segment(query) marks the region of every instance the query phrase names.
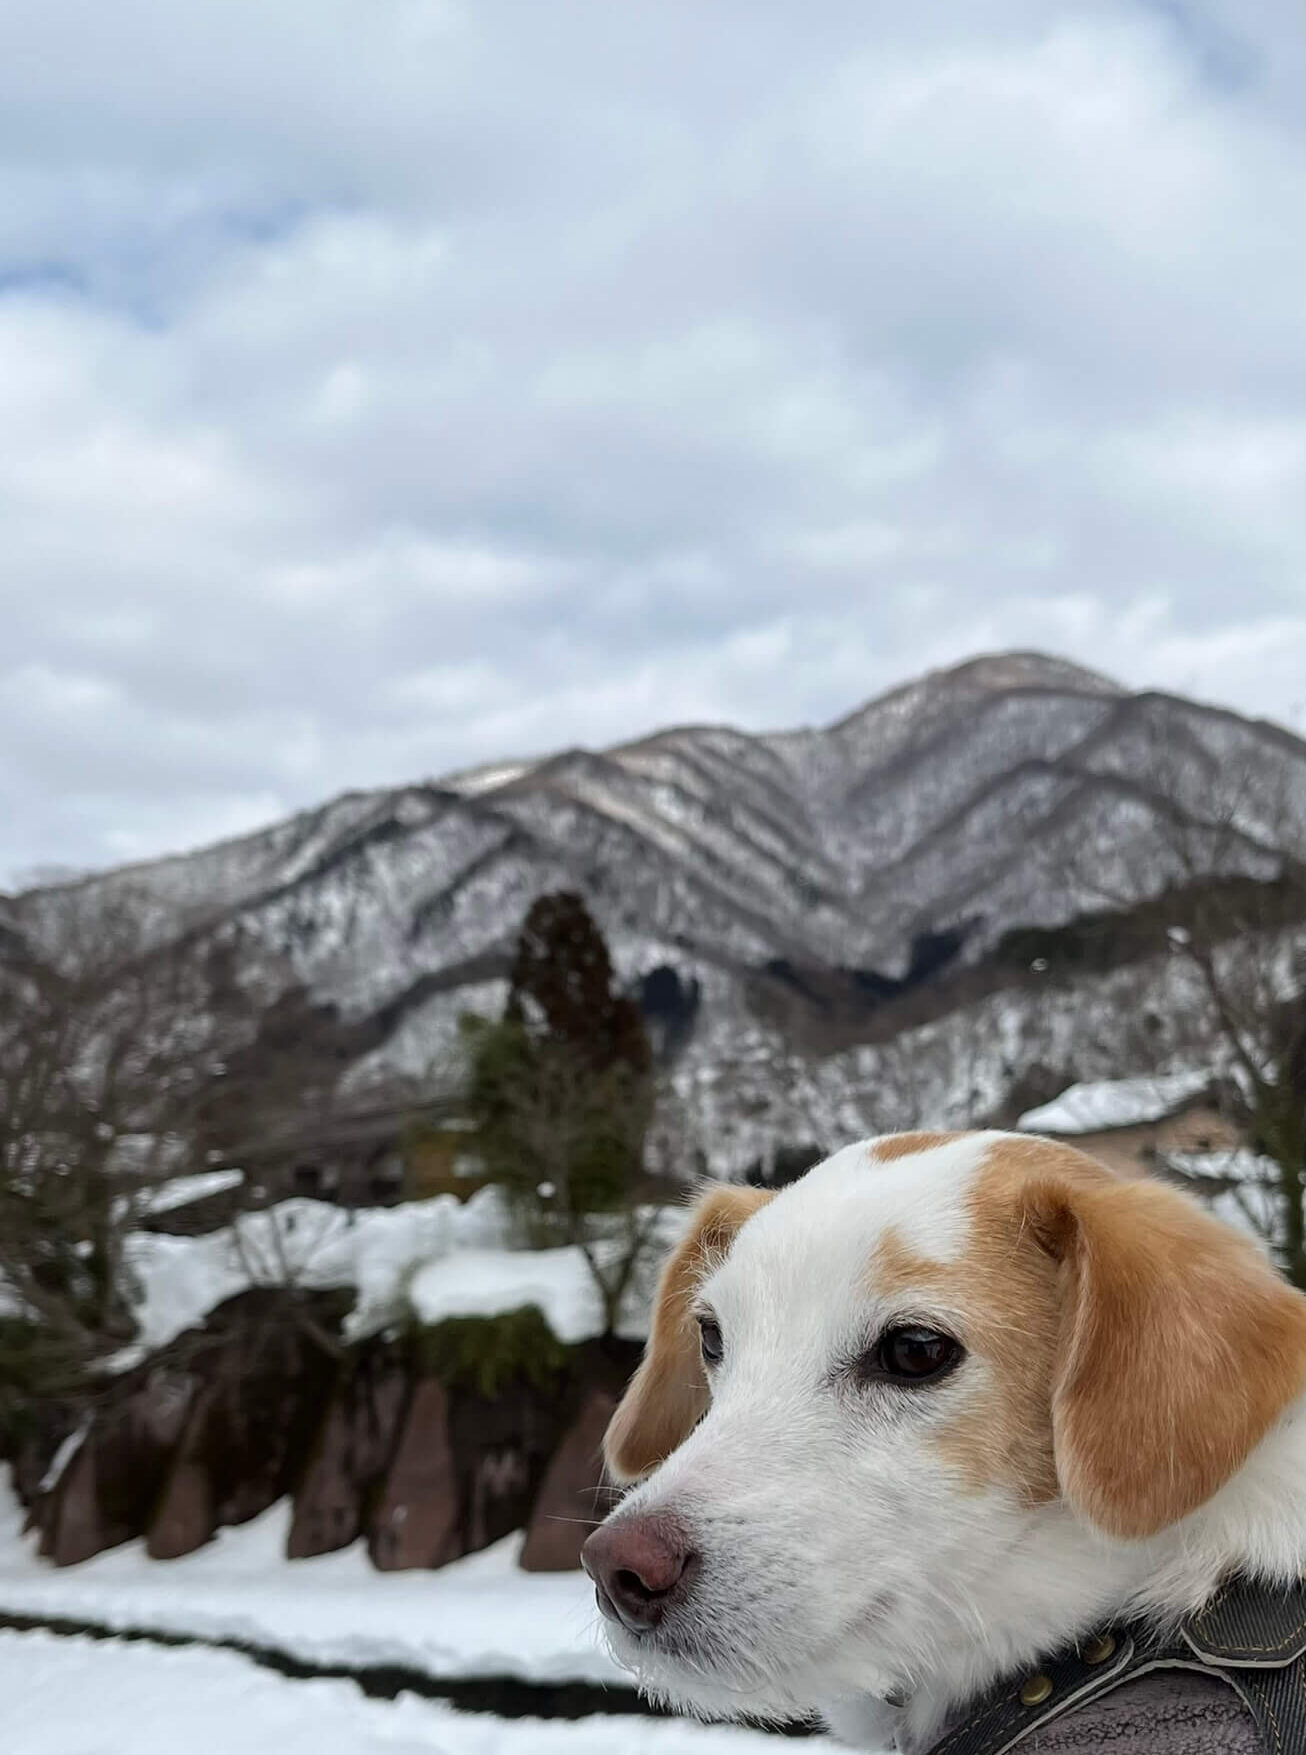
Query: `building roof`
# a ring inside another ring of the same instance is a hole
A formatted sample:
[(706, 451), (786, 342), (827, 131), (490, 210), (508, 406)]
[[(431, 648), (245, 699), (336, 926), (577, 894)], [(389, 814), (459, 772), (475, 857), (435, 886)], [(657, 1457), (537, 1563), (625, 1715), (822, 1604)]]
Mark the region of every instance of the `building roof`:
[(1082, 1135), (1163, 1120), (1209, 1090), (1213, 1079), (1209, 1071), (1191, 1071), (1183, 1073), (1074, 1084), (1052, 1101), (1024, 1113), (1015, 1124), (1020, 1131), (1058, 1135)]

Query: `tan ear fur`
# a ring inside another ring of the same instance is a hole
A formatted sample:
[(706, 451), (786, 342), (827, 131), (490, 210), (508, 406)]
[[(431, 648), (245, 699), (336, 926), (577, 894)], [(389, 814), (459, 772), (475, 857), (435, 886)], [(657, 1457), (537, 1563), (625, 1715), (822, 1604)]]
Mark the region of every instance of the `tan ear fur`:
[(1281, 1279), (1255, 1245), (1168, 1186), (1155, 1181), (1055, 1176), (1027, 1190), (1027, 1215), (1042, 1245), (1060, 1262), (1061, 1327), (1052, 1398), (1054, 1453), (1063, 1494), (1082, 1514), (1113, 1536), (1148, 1537), (1201, 1506), (1239, 1469), (1288, 1404), (1306, 1388), (1306, 1299)]
[(700, 1353), (698, 1327), (690, 1312), (694, 1292), (710, 1262), (726, 1252), (745, 1221), (772, 1198), (772, 1192), (739, 1186), (723, 1186), (705, 1192), (697, 1201), (688, 1231), (662, 1270), (645, 1355), (610, 1423), (603, 1446), (609, 1476), (623, 1484), (647, 1475), (687, 1437), (706, 1409), (710, 1397)]

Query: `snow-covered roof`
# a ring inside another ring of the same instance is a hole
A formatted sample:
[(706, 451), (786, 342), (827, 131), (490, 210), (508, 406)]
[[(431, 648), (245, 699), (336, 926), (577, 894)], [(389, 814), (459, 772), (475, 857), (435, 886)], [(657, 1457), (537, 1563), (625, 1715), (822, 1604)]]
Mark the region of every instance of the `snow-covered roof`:
[(175, 1178), (148, 1192), (139, 1203), (140, 1209), (152, 1215), (173, 1211), (193, 1203), (231, 1190), (241, 1185), (244, 1180), (244, 1172), (238, 1168), (224, 1168)]
[(140, 1219), (175, 1211), (191, 1204), (234, 1189), (244, 1182), (244, 1171), (237, 1168), (226, 1168), (176, 1177), (150, 1188), (141, 1189), (132, 1194), (117, 1197), (116, 1212), (119, 1218)]
[(1204, 1070), (1120, 1080), (1074, 1084), (1053, 1101), (1024, 1113), (1015, 1124), (1020, 1131), (1058, 1135), (1080, 1135), (1161, 1120), (1208, 1089), (1213, 1079), (1209, 1071)]

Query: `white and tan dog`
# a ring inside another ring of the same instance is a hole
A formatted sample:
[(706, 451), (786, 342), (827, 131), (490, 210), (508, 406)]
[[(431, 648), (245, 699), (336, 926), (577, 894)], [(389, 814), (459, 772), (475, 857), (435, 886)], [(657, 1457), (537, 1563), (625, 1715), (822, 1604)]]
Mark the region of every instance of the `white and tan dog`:
[(1025, 1137), (987, 1134), (889, 1136), (846, 1148), (776, 1195), (724, 1186), (700, 1198), (687, 1235), (664, 1270), (648, 1350), (607, 1433), (607, 1465), (617, 1481), (639, 1481), (585, 1548), (613, 1651), (651, 1693), (708, 1715), (819, 1713), (851, 1743), (925, 1747), (952, 1710), (1010, 1671), (1125, 1614), (1177, 1619), (1205, 1602), (1232, 1568), (1287, 1581), (1306, 1572), (1306, 1300), (1279, 1278), (1255, 1245), (1164, 1184), (1121, 1179), (1069, 1147)]

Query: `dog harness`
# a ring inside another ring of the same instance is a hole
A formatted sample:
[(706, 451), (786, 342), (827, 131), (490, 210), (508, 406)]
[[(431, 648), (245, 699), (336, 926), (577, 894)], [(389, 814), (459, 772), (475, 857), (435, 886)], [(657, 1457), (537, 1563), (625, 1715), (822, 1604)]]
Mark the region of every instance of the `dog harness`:
[(1158, 1636), (1137, 1622), (1112, 1627), (1043, 1661), (1038, 1668), (999, 1683), (932, 1746), (928, 1755), (1001, 1755), (1024, 1748), (1037, 1749), (1039, 1731), (1139, 1677), (1162, 1671), (1192, 1671), (1225, 1684), (1238, 1695), (1253, 1723), (1263, 1755), (1306, 1755), (1306, 1582), (1291, 1586), (1267, 1586), (1237, 1579), (1174, 1631)]

